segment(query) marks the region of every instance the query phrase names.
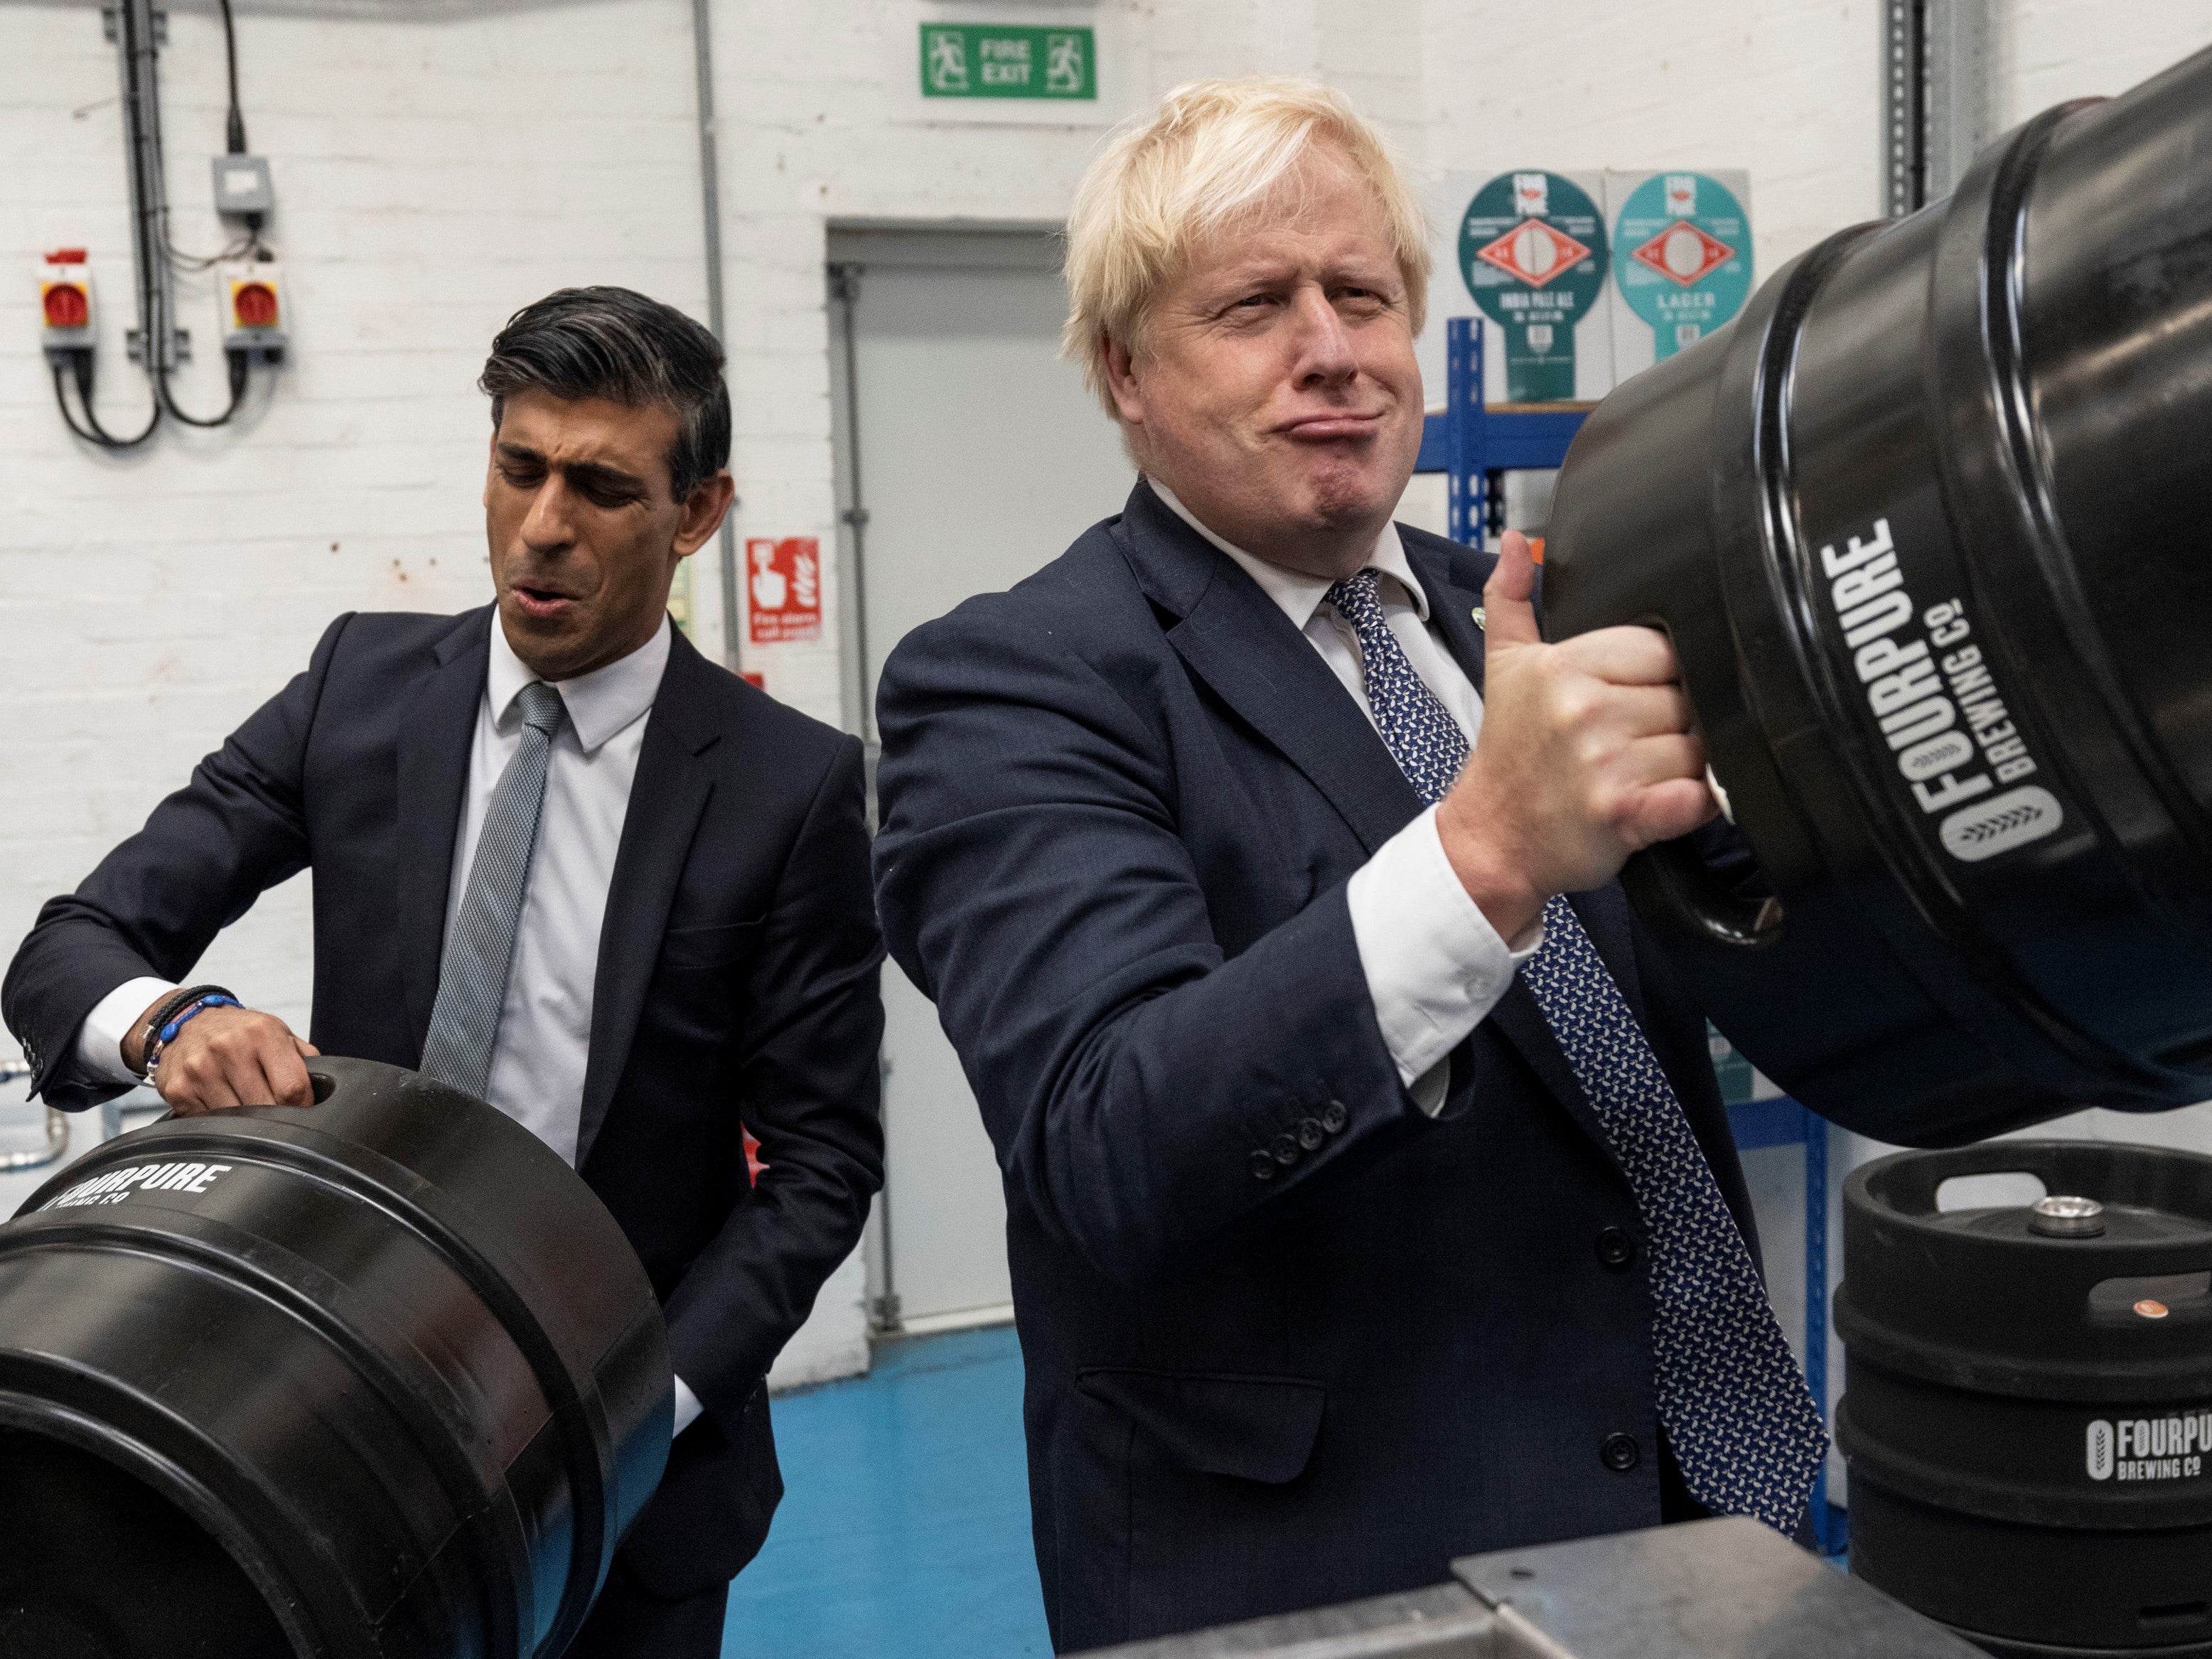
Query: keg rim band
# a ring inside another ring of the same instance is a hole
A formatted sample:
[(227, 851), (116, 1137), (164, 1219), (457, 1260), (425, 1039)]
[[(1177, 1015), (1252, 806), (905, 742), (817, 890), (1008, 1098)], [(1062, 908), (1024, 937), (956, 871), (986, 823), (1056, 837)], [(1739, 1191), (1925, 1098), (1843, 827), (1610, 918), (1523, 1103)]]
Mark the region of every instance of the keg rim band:
[[(1844, 697), (1813, 599), (1812, 556), (1796, 514), (1796, 460), (1790, 441), (1790, 416), (1803, 326), (1818, 294), (1857, 244), (1892, 222), (1873, 222), (1838, 231), (1818, 243), (1770, 284), (1779, 292), (1765, 318), (1747, 310), (1731, 349), (1749, 372), (1730, 368), (1749, 386), (1748, 418), (1732, 431), (1725, 422), (1716, 426), (1715, 495), (1719, 524), (1747, 522), (1750, 532), (1727, 541), (1721, 550), (1734, 575), (1747, 577), (1784, 619), (1783, 637), (1826, 735), (1822, 748), (1851, 786), (1846, 798), (1863, 826), (1856, 836), (1946, 950), (1968, 969), (1968, 990), (1923, 973), (1875, 909), (1872, 924), (1923, 995), (1960, 1024), (2002, 1052), (2008, 1036), (1988, 1030), (1990, 1013), (2002, 1006), (2054, 1051), (2052, 1057), (2089, 1076), (2132, 1075), (2153, 1094), (2166, 1079), (2136, 1059), (2065, 1019), (1972, 921), (1919, 828), (1908, 820), (1878, 767), (1871, 764), (1859, 714)], [(1811, 840), (1832, 876), (1840, 877), (1830, 830), (1808, 821)], [(1774, 749), (1776, 724), (1755, 700), (1750, 708), (1765, 746)], [(1741, 640), (1735, 581), (1721, 584), (1732, 631)], [(1747, 484), (1756, 494), (1756, 509), (1746, 514), (1736, 494)], [(2002, 149), (2008, 155), (2036, 129), (2032, 122)], [(1940, 433), (1930, 433), (1936, 453), (1944, 453)], [(1955, 211), (1964, 185), (1944, 211)]]
[[(520, 1511), (498, 1475), (488, 1483), (427, 1403), (428, 1389), (410, 1388), (398, 1342), (388, 1351), (361, 1339), (360, 1330), (374, 1324), (356, 1293), (325, 1269), (274, 1241), (186, 1211), (165, 1211), (190, 1222), (192, 1231), (133, 1227), (96, 1212), (29, 1217), (21, 1248), (0, 1250), (0, 1256), (13, 1258), (69, 1249), (161, 1259), (278, 1304), (346, 1358), (372, 1386), (380, 1402), (398, 1418), (419, 1444), (462, 1528), (482, 1522), (493, 1526), (507, 1548), (497, 1557), (505, 1599), (493, 1613), (495, 1640), (501, 1625), (516, 1629), (522, 1587), (514, 1582), (509, 1563), (527, 1554)], [(271, 1257), (303, 1279), (319, 1281), (323, 1292), (356, 1310), (351, 1325), (301, 1283), (270, 1270)], [(423, 1565), (380, 1607), (362, 1610), (374, 1622), (400, 1606), (438, 1553), (434, 1547), (426, 1553)], [(116, 1381), (100, 1376), (99, 1383), (158, 1411), (158, 1402)], [(224, 1251), (204, 1234), (226, 1236), (254, 1248)], [(417, 1379), (441, 1390), (446, 1382), (424, 1365)], [(196, 1444), (204, 1439), (182, 1424)]]
[[(231, 1511), (191, 1473), (146, 1442), (143, 1436), (71, 1407), (10, 1386), (6, 1377), (15, 1365), (0, 1361), (0, 1426), (52, 1438), (106, 1462), (173, 1503), (215, 1541), (259, 1593), (288, 1640), (302, 1654), (316, 1651), (315, 1632), (301, 1622), (301, 1610), (285, 1593), (290, 1577), (276, 1565), (250, 1529), (236, 1522)], [(106, 1381), (70, 1365), (63, 1368), (97, 1388)], [(155, 1403), (133, 1393), (127, 1396), (143, 1410), (158, 1412)], [(265, 1497), (256, 1485), (252, 1488), (265, 1503)]]
[[(530, 1366), (568, 1448), (562, 1464), (568, 1474), (575, 1526), (561, 1601), (542, 1650), (556, 1652), (580, 1627), (606, 1572), (612, 1552), (605, 1522), (605, 1498), (614, 1481), (599, 1443), (611, 1438), (605, 1408), (588, 1375), (580, 1388), (558, 1345), (535, 1311), (514, 1290), (493, 1261), (422, 1202), (424, 1194), (442, 1196), (440, 1188), (411, 1170), (365, 1146), (316, 1129), (297, 1112), (281, 1119), (243, 1111), (226, 1115), (221, 1134), (191, 1119), (166, 1119), (135, 1133), (133, 1157), (156, 1141), (167, 1152), (218, 1152), (240, 1158), (240, 1141), (250, 1142), (255, 1160), (346, 1194), (382, 1212), (445, 1259), (501, 1322)], [(123, 1141), (105, 1142), (82, 1163), (88, 1164)], [(47, 1213), (41, 1209), (20, 1218), (37, 1221)]]
[[(422, 1201), (426, 1194), (444, 1200), (442, 1191), (416, 1172), (361, 1143), (326, 1134), (304, 1121), (240, 1115), (231, 1121), (260, 1148), (283, 1149), (266, 1161), (333, 1187), (385, 1212), (441, 1254), (497, 1316), (532, 1370), (569, 1451), (564, 1461), (572, 1485), (570, 1506), (576, 1527), (561, 1603), (542, 1649), (557, 1653), (580, 1627), (605, 1573), (611, 1553), (604, 1523), (605, 1497), (611, 1482), (599, 1443), (611, 1437), (603, 1406), (588, 1371), (580, 1382), (544, 1323), (492, 1260)], [(191, 1120), (178, 1120), (177, 1133), (161, 1138), (194, 1152)], [(375, 1175), (307, 1141), (326, 1142), (380, 1168)], [(233, 1151), (229, 1137), (209, 1137), (210, 1146)], [(420, 1076), (410, 1073), (410, 1089)]]

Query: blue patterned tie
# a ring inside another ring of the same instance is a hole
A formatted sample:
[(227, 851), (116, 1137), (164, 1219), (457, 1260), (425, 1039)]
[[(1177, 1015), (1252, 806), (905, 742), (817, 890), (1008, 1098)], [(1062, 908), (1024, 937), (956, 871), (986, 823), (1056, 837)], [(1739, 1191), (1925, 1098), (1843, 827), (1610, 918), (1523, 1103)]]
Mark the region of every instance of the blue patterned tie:
[[(1618, 987), (1565, 896), (1547, 902), (1544, 945), (1522, 972), (1629, 1180), (1649, 1237), (1659, 1413), (1690, 1492), (1715, 1513), (1751, 1515), (1788, 1535), (1796, 1530), (1827, 1445), (1827, 1435), (1766, 1298), (1751, 1256), (1672, 1088)], [(1447, 794), (1468, 755), (1468, 740), (1438, 697), (1419, 678), (1386, 623), (1371, 568), (1333, 585), (1326, 597), (1358, 639), (1369, 703), (1385, 744), (1424, 799), (1433, 804)]]

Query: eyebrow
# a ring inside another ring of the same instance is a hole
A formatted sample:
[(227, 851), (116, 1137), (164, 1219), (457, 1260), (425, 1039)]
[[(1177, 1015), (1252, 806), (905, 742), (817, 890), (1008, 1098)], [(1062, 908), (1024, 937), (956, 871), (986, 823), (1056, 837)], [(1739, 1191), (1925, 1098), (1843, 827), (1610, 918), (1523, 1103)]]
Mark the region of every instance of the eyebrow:
[[(1239, 289), (1272, 284), (1288, 277), (1305, 276), (1310, 269), (1301, 262), (1273, 261), (1255, 259), (1226, 267), (1214, 281), (1220, 289)], [(1346, 259), (1325, 262), (1319, 273), (1322, 281), (1331, 283), (1349, 280), (1372, 286), (1379, 280), (1403, 287), (1403, 275), (1394, 260), (1385, 259), (1371, 270), (1360, 260)]]
[[(573, 482), (647, 492), (650, 487), (647, 481), (620, 468), (602, 462), (580, 461), (564, 464), (561, 469)], [(547, 465), (544, 454), (527, 446), (503, 441), (496, 447), (501, 459)]]

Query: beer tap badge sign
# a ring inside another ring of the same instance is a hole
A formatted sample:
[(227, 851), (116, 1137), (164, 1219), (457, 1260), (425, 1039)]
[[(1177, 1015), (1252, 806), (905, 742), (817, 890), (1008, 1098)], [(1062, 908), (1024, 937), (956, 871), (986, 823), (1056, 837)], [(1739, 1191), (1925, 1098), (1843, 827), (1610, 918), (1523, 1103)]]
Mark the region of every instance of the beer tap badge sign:
[[(1648, 362), (1663, 360), (1729, 321), (1741, 310), (1751, 289), (1753, 269), (1747, 217), (1734, 192), (1718, 179), (1698, 173), (1658, 173), (1632, 185), (1613, 222), (1617, 285), (1627, 309), (1650, 329)], [(1624, 362), (1625, 351), (1615, 349), (1620, 378), (1646, 364)]]
[(1457, 243), (1458, 265), (1468, 291), (1479, 307), (1505, 337), (1505, 398), (1515, 403), (1571, 400), (1577, 397), (1577, 329), (1599, 311), (1609, 261), (1604, 214), (1586, 190), (1556, 172), (1511, 172), (1492, 178), (1475, 192), (1462, 216)]

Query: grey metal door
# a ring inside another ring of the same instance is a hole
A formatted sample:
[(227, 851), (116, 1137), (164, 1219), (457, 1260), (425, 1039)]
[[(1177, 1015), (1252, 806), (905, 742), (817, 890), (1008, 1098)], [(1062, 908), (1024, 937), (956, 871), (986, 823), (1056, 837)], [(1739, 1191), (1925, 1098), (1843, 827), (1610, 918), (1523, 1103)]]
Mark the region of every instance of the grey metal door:
[[(975, 593), (1006, 589), (1056, 556), (1084, 528), (1119, 509), (1134, 478), (1115, 427), (1083, 389), (1077, 369), (1057, 356), (1065, 304), (1054, 238), (1045, 228), (913, 228), (833, 230), (830, 239), (833, 386), (842, 563), (848, 595), (843, 644), (848, 725), (872, 740), (876, 675), (900, 637)], [(1000, 1175), (974, 1097), (933, 1008), (894, 963), (885, 969), (886, 1238), (875, 1266), (879, 1310), (911, 1330), (988, 1318), (1010, 1301)]]

